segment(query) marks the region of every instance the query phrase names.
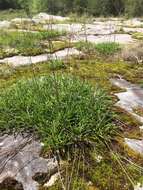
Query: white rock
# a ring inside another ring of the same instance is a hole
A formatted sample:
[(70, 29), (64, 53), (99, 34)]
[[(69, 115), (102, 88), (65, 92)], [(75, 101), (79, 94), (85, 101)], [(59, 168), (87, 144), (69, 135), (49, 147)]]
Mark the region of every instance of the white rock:
[(110, 79), (111, 83), (121, 88), (127, 90), (124, 92), (114, 94), (119, 98), (119, 100), (116, 105), (122, 108), (132, 115), (133, 116), (140, 122), (143, 123), (143, 117), (134, 112), (134, 108), (141, 107), (143, 107), (143, 89), (136, 85), (134, 85), (127, 81), (123, 79)]
[(57, 174), (52, 175), (50, 179), (47, 183), (44, 184), (44, 187), (49, 187), (53, 186), (58, 179), (60, 174), (59, 173), (55, 173)]
[(141, 132), (143, 132), (143, 126), (138, 127), (140, 128)]
[(6, 29), (10, 28), (11, 24), (11, 22), (7, 21), (0, 21), (0, 29), (6, 28), (4, 29)]
[(55, 20), (58, 21), (64, 21), (70, 18), (66, 17), (59, 16), (51, 15), (50, 15), (46, 13), (40, 13), (32, 18), (34, 19), (32, 20), (36, 21), (40, 21), (38, 22), (43, 21)]
[(143, 186), (139, 183), (134, 187), (134, 190), (143, 190)]
[(129, 44), (134, 42), (136, 40), (132, 39), (131, 35), (127, 34), (112, 34), (110, 35), (98, 35), (100, 36), (93, 35), (81, 36), (83, 35), (76, 36), (76, 37), (73, 41), (77, 42), (78, 41), (85, 41), (87, 38), (87, 41), (95, 43), (111, 42), (114, 42), (122, 44)]
[(134, 151), (139, 154), (143, 154), (143, 140), (130, 139), (126, 138), (125, 139), (125, 144), (129, 146), (129, 148), (130, 148)]
[(31, 23), (32, 21), (32, 19), (28, 18), (14, 18), (16, 19), (12, 19), (11, 22), (16, 24), (20, 24), (26, 22), (27, 23)]
[(66, 49), (55, 52), (57, 53), (49, 54), (45, 54), (34, 56), (15, 56), (7, 58), (1, 59), (0, 58), (0, 63), (5, 63), (9, 64), (9, 65), (14, 67), (28, 65), (34, 64), (47, 61), (52, 60), (60, 59), (60, 60), (65, 58), (69, 56), (76, 55), (78, 55), (82, 53), (74, 48), (66, 48)]

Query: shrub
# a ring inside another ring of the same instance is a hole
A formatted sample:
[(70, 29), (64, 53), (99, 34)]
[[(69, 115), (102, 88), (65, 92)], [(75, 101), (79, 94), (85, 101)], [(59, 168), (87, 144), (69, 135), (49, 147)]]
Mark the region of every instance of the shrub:
[(118, 43), (112, 42), (107, 42), (95, 44), (95, 43), (80, 41), (82, 42), (77, 43), (76, 48), (77, 46), (77, 50), (78, 49), (86, 53), (86, 52), (89, 53), (98, 53), (98, 54), (107, 56), (112, 55), (119, 51), (120, 49), (121, 51), (120, 45)]
[(17, 131), (22, 130), (25, 132), (36, 132), (45, 145), (52, 148), (62, 148), (68, 145), (80, 142), (90, 141), (92, 140), (96, 141), (103, 140), (107, 141), (111, 139), (116, 128), (112, 124), (112, 114), (111, 110), (112, 104), (110, 99), (104, 91), (100, 89), (94, 89), (91, 85), (86, 82), (83, 82), (77, 78), (72, 76), (64, 75), (53, 75), (27, 80), (22, 80), (15, 84), (9, 89), (2, 92), (0, 96), (0, 131), (12, 131), (13, 129)]

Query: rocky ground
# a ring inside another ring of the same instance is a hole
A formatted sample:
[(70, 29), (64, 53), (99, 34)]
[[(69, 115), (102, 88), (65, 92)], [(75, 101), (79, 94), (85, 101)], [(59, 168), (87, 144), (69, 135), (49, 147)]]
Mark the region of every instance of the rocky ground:
[[(121, 118), (126, 126), (131, 126), (133, 129), (126, 132), (121, 144), (131, 151), (135, 152), (137, 154), (143, 155), (142, 127), (143, 123), (143, 64), (143, 49), (141, 44), (143, 39), (143, 20), (137, 18), (126, 20), (123, 18), (112, 18), (106, 19), (92, 18), (92, 20), (86, 20), (82, 23), (73, 23), (70, 18), (58, 16), (49, 15), (45, 13), (41, 13), (31, 18), (16, 18), (9, 21), (0, 21), (0, 32), (15, 32), (32, 33), (36, 34), (45, 31), (53, 30), (60, 31), (61, 35), (49, 41), (45, 40), (42, 41), (43, 45), (42, 48), (46, 47), (49, 50), (49, 44), (57, 43), (53, 52), (43, 52), (29, 56), (28, 53), (23, 54), (19, 53), (15, 47), (2, 46), (0, 41), (0, 51), (3, 52), (7, 51), (5, 54), (1, 53), (0, 66), (0, 87), (5, 88), (20, 79), (30, 77), (34, 74), (41, 75), (51, 72), (51, 68), (49, 68), (47, 63), (52, 60), (61, 60), (64, 62), (65, 68), (60, 66), (57, 70), (60, 72), (68, 72), (89, 80), (93, 84), (99, 84), (107, 89), (110, 94), (116, 99), (115, 107), (121, 109)], [(57, 163), (55, 163), (54, 158), (46, 159), (39, 157), (41, 147), (40, 142), (32, 140), (13, 157), (8, 158), (9, 153), (15, 149), (17, 149), (24, 140), (22, 136), (17, 136), (14, 141), (14, 136), (2, 136), (0, 139), (0, 162), (3, 162), (3, 157), (9, 160), (4, 166), (0, 163), (2, 170), (0, 174), (0, 184), (7, 178), (15, 179), (23, 185), (24, 190), (37, 190), (38, 186), (37, 182), (33, 181), (32, 178), (37, 172), (45, 173), (55, 169), (57, 167)], [(105, 57), (94, 54), (90, 55), (81, 50), (77, 49), (76, 43), (81, 42), (79, 41), (91, 42), (95, 44), (109, 42), (115, 42), (119, 43), (122, 49), (117, 55)], [(140, 190), (142, 189), (139, 184), (135, 184), (135, 190)], [(53, 181), (60, 175), (53, 171), (55, 178), (53, 176)], [(33, 151), (33, 146), (36, 146), (37, 153)], [(128, 120), (124, 119), (125, 115), (129, 115)], [(22, 169), (18, 174), (17, 171), (22, 167)], [(139, 135), (134, 135), (139, 130)], [(28, 163), (29, 158), (32, 162)], [(131, 123), (129, 120), (135, 120)], [(137, 123), (135, 127), (133, 122)], [(47, 184), (53, 183), (49, 181)], [(37, 165), (36, 170), (34, 165)], [(64, 31), (66, 34), (62, 35)]]

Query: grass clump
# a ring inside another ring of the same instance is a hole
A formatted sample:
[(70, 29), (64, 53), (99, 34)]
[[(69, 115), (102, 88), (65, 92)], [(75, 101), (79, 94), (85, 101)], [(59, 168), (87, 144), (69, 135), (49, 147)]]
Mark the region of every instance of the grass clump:
[(95, 43), (80, 41), (82, 42), (77, 43), (77, 49), (78, 49), (86, 53), (96, 53), (100, 55), (109, 56), (114, 54), (118, 52), (121, 48), (119, 44), (114, 42), (107, 42), (95, 44)]
[(120, 47), (118, 43), (113, 42), (110, 42), (106, 43), (100, 43), (96, 45), (96, 49), (100, 54), (107, 55), (112, 55), (121, 49), (120, 48)]
[(52, 60), (51, 62), (50, 60), (49, 66), (50, 70), (54, 70), (65, 69), (66, 67), (66, 66), (62, 60)]
[(46, 146), (57, 149), (69, 145), (80, 142), (91, 141), (109, 140), (112, 138), (115, 131), (115, 127), (112, 123), (112, 116), (113, 116), (111, 111), (112, 103), (110, 99), (104, 91), (99, 89), (95, 89), (90, 85), (86, 82), (83, 82), (77, 78), (67, 75), (54, 75), (50, 76), (28, 80), (20, 81), (14, 85), (10, 88), (1, 93), (0, 98), (0, 131), (12, 131), (14, 128), (16, 131), (23, 130), (29, 132), (29, 131), (36, 132)]

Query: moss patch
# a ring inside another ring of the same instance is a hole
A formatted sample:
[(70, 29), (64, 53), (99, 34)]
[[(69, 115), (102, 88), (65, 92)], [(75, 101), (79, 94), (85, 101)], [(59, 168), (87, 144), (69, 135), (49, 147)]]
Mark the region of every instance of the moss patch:
[(0, 58), (3, 58), (7, 56), (17, 55), (17, 54), (30, 56), (45, 53), (53, 52), (57, 50), (62, 48), (67, 47), (67, 43), (61, 42), (52, 42), (52, 41), (60, 36), (65, 34), (64, 32), (52, 31), (40, 32), (36, 33), (26, 32), (14, 32), (2, 31), (1, 29), (0, 34), (0, 47), (1, 45), (0, 54)]
[(139, 33), (135, 33), (131, 36), (134, 38), (139, 40), (143, 40), (143, 33), (141, 33), (137, 32)]

